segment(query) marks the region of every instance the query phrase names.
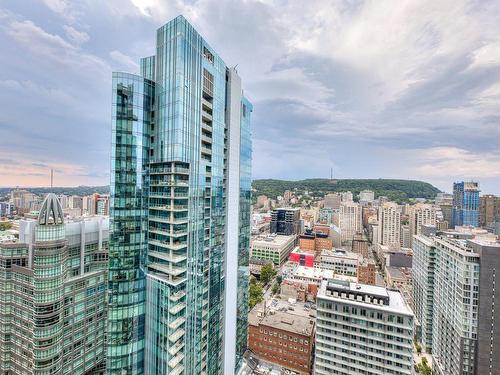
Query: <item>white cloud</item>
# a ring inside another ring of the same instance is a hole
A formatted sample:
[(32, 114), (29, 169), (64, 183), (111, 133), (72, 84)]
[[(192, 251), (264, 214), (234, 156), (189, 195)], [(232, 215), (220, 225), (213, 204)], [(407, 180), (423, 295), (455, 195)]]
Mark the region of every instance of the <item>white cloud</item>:
[(129, 72), (133, 73), (137, 73), (139, 70), (139, 64), (132, 59), (131, 57), (124, 54), (119, 51), (114, 50), (109, 53), (109, 55), (120, 67), (124, 68)]
[(456, 147), (435, 147), (427, 149), (416, 149), (406, 153), (407, 156), (412, 159), (415, 166), (416, 173), (422, 178), (441, 178), (444, 176), (462, 178), (485, 178), (500, 177), (500, 154), (493, 152), (475, 152)]
[(85, 43), (89, 41), (90, 37), (86, 32), (80, 31), (68, 25), (63, 26), (63, 27), (69, 40), (73, 42), (74, 44), (79, 45)]

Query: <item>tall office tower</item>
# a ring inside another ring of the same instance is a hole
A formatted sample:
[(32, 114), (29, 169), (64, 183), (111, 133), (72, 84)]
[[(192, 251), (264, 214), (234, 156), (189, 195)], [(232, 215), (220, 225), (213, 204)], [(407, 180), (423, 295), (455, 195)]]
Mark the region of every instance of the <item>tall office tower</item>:
[(401, 240), (401, 234), (400, 236), (401, 226), (401, 212), (399, 206), (396, 204), (391, 202), (387, 202), (382, 204), (379, 208), (378, 213), (378, 223), (379, 221), (378, 230), (379, 232), (377, 236), (379, 243), (383, 245), (399, 245)]
[(270, 233), (274, 234), (283, 235), (296, 235), (300, 234), (301, 225), (300, 220), (300, 208), (279, 208), (272, 211), (271, 214)]
[(48, 374), (103, 374), (105, 362), (106, 296), (109, 221), (102, 218), (65, 223), (61, 205), (54, 194), (48, 194), (44, 201), (37, 221), (21, 221), (19, 243), (0, 243), (0, 369), (0, 373), (33, 375)]
[(339, 225), (341, 232), (341, 239), (343, 243), (346, 242), (352, 243), (355, 234), (362, 231), (362, 208), (360, 204), (351, 201), (347, 201), (340, 204), (339, 217)]
[(409, 217), (410, 239), (410, 246), (413, 241), (413, 236), (420, 234), (422, 225), (436, 225), (436, 210), (434, 206), (429, 204), (418, 203), (409, 207)]
[(479, 227), (479, 202), (480, 204), (479, 195), (479, 183), (470, 181), (472, 182), (457, 182), (453, 184), (453, 202), (452, 223), (452, 227), (459, 226), (468, 226)]
[(324, 208), (339, 209), (340, 205), (342, 199), (340, 194), (338, 193), (330, 193), (324, 196)]
[(317, 323), (315, 354), (316, 359), (315, 368), (315, 374), (320, 375), (338, 374), (343, 375), (359, 374), (372, 375), (390, 374), (395, 375), (413, 375), (413, 313), (404, 300), (400, 292), (376, 286), (359, 284), (341, 280), (323, 280), (317, 295)]
[(69, 197), (69, 208), (72, 209), (82, 209), (83, 207), (83, 198), (80, 196), (74, 195)]
[(361, 190), (359, 194), (359, 200), (360, 204), (365, 205), (374, 201), (374, 192), (369, 190)]
[(251, 191), (251, 139), (250, 120), (252, 106), (243, 95), (241, 81), (234, 68), (229, 68), (208, 44), (183, 17), (179, 16), (157, 30), (156, 55), (141, 59), (141, 76), (125, 73), (113, 73), (113, 123), (110, 214), (112, 226), (109, 278), (109, 310), (107, 368), (108, 374), (230, 374), (240, 367), (247, 343), (248, 267)]
[(415, 237), (413, 266), (414, 272), (414, 301), (416, 317), (422, 324), (422, 343), (432, 351), (435, 373), (439, 375), (491, 375), (500, 373), (500, 333), (495, 329), (500, 323), (500, 316), (494, 309), (500, 302), (500, 296), (495, 289), (496, 272), (500, 269), (500, 244), (486, 241), (453, 239), (439, 233), (435, 236), (421, 234)]
[(493, 195), (485, 195), (480, 197), (480, 226), (484, 227), (495, 224), (495, 216), (500, 213), (500, 197)]

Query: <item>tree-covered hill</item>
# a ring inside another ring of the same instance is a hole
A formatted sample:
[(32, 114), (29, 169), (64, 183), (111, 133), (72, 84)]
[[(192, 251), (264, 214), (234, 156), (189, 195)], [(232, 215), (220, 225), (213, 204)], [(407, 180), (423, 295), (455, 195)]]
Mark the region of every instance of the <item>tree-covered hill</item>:
[(253, 196), (265, 195), (272, 198), (283, 194), (285, 190), (295, 191), (298, 195), (307, 190), (311, 196), (317, 196), (321, 197), (330, 192), (334, 192), (351, 191), (356, 198), (361, 190), (371, 190), (375, 192), (375, 197), (382, 196), (386, 196), (391, 200), (399, 202), (405, 202), (412, 198), (419, 198), (434, 199), (436, 195), (440, 190), (428, 183), (415, 180), (377, 179), (309, 179), (294, 181), (267, 179), (253, 180)]

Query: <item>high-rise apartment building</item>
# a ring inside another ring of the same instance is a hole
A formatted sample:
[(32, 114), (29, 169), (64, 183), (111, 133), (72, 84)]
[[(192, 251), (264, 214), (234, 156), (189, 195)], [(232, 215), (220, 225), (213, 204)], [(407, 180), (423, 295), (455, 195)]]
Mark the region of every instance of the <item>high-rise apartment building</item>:
[(339, 225), (341, 232), (341, 239), (343, 243), (347, 242), (352, 243), (355, 234), (362, 231), (362, 208), (360, 204), (350, 201), (345, 201), (340, 204), (339, 215)]
[(436, 226), (436, 210), (433, 205), (421, 203), (418, 203), (409, 207), (409, 215), (410, 243), (410, 247), (413, 241), (413, 236), (420, 234), (422, 225), (429, 225)]
[(481, 227), (485, 227), (494, 224), (496, 215), (500, 214), (500, 197), (493, 195), (485, 195), (480, 197), (480, 206), (479, 210), (480, 224)]
[(270, 232), (274, 234), (283, 235), (298, 235), (301, 229), (300, 208), (277, 208), (271, 212), (271, 217)]
[(0, 373), (7, 375), (74, 374), (103, 374), (105, 364), (106, 306), (106, 294), (108, 255), (108, 240), (109, 220), (100, 217), (65, 223), (61, 205), (54, 194), (48, 194), (44, 201), (37, 221), (21, 221), (19, 243), (0, 243)]
[(379, 208), (378, 213), (378, 224), (377, 228), (378, 232), (377, 238), (379, 243), (383, 245), (400, 245), (401, 237), (400, 233), (401, 229), (401, 213), (400, 209), (398, 205), (392, 202), (387, 202), (382, 204)]
[(452, 227), (459, 226), (468, 226), (479, 227), (479, 207), (480, 203), (479, 194), (479, 184), (476, 182), (469, 181), (471, 182), (457, 182), (453, 184), (453, 196)]
[(329, 375), (333, 374), (344, 375), (360, 374), (371, 375), (389, 374), (398, 375), (413, 375), (413, 327), (414, 321), (412, 312), (405, 302), (400, 292), (380, 287), (333, 279), (323, 281), (317, 294), (317, 323), (315, 353), (315, 375)]
[(426, 349), (432, 352), (434, 372), (439, 375), (491, 375), (500, 373), (500, 334), (496, 328), (500, 323), (500, 316), (494, 309), (500, 302), (500, 296), (495, 289), (496, 273), (500, 268), (500, 244), (477, 239), (469, 240), (450, 238), (451, 232), (440, 234), (435, 235), (416, 235), (413, 246), (414, 254), (413, 264), (414, 300), (415, 315), (421, 326), (421, 340)]
[(247, 332), (251, 183), (251, 140), (250, 119), (253, 105), (243, 96), (241, 80), (234, 68), (229, 68), (210, 46), (183, 17), (179, 16), (157, 30), (156, 55), (141, 59), (141, 76), (124, 73), (113, 73), (113, 98), (111, 191), (110, 200), (111, 235), (109, 281), (109, 309), (107, 370), (109, 374), (170, 374), (174, 375), (234, 373), (241, 364), (247, 341)]

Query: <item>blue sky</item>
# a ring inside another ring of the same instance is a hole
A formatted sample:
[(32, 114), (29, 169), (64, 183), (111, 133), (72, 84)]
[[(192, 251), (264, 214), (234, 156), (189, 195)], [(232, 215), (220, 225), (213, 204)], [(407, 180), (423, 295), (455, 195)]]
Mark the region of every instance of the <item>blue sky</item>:
[(109, 176), (111, 72), (115, 70), (138, 72), (138, 58), (154, 53), (156, 28), (179, 14), (183, 14), (221, 55), (228, 65), (237, 65), (247, 94), (254, 104), (254, 178), (294, 178), (329, 177), (331, 166), (337, 178), (396, 178), (425, 180), (444, 190), (450, 190), (453, 180), (478, 179), (484, 193), (500, 193), (500, 2), (451, 0), (365, 1), (208, 0), (188, 1), (146, 0), (82, 0), (4, 1), (0, 5), (0, 186), (48, 185), (50, 167), (56, 169), (56, 185), (107, 184)]

